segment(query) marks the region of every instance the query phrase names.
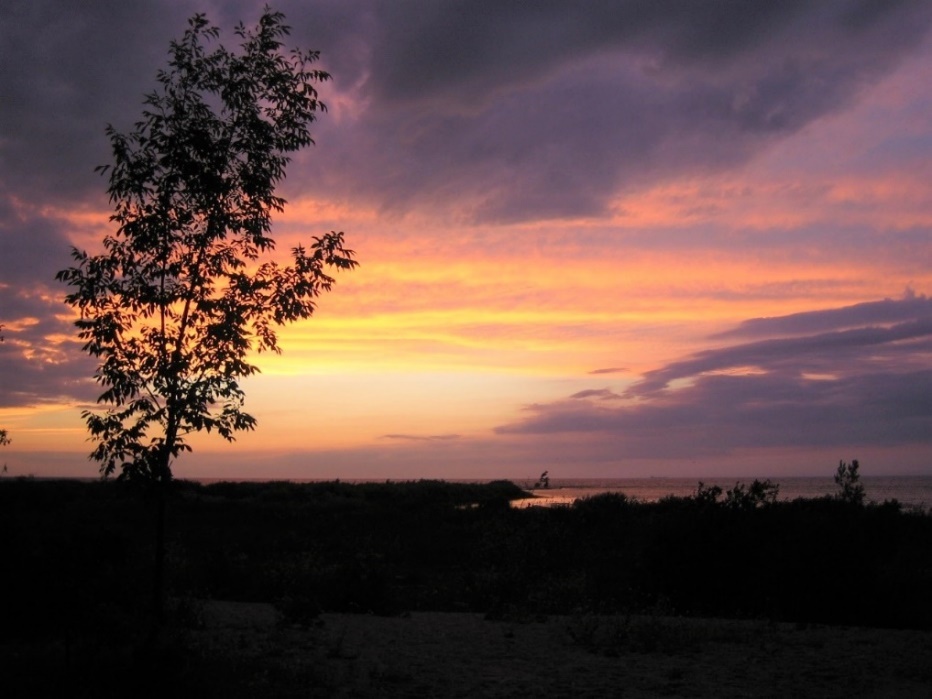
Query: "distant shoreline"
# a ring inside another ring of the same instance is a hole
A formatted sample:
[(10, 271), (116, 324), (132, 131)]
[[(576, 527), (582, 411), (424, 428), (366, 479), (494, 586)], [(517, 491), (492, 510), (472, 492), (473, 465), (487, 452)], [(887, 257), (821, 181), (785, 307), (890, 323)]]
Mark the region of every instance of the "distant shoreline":
[[(532, 478), (509, 479), (469, 478), (274, 478), (229, 476), (231, 477), (183, 478), (177, 479), (207, 485), (218, 483), (270, 483), (279, 482), (303, 484), (339, 482), (349, 484), (408, 483), (436, 481), (460, 484), (485, 484), (500, 480), (506, 480), (532, 493), (538, 498), (567, 504), (582, 498), (606, 492), (619, 492), (643, 502), (654, 502), (666, 496), (687, 497), (694, 494), (699, 481), (708, 486), (717, 485), (725, 489), (733, 487), (737, 483), (751, 483), (754, 479), (765, 480), (760, 476), (737, 477), (731, 476), (676, 477), (656, 476), (641, 478), (629, 477), (551, 478), (549, 488), (535, 488), (536, 480)], [(866, 490), (867, 500), (879, 503), (889, 500), (896, 500), (909, 508), (932, 509), (932, 475), (912, 475), (878, 476), (865, 475), (860, 478)], [(832, 477), (820, 476), (767, 477), (780, 487), (778, 500), (787, 501), (799, 498), (818, 498), (833, 494), (837, 490)], [(46, 481), (65, 480), (91, 483), (99, 479), (91, 476), (28, 476), (8, 475), (7, 479), (26, 478)]]
[[(751, 483), (756, 479), (765, 481), (765, 477), (679, 477), (653, 476), (645, 478), (624, 477), (616, 478), (551, 478), (549, 488), (535, 488), (535, 479), (461, 479), (407, 478), (395, 479), (375, 478), (371, 479), (315, 478), (302, 479), (234, 478), (198, 478), (189, 480), (207, 485), (212, 483), (227, 482), (259, 483), (266, 482), (315, 483), (338, 482), (353, 484), (378, 483), (408, 483), (437, 480), (451, 483), (484, 484), (500, 480), (507, 480), (532, 493), (539, 498), (556, 499), (569, 503), (581, 498), (606, 492), (620, 492), (644, 502), (654, 502), (666, 496), (687, 497), (694, 494), (699, 482), (709, 485), (717, 485), (725, 489), (733, 487), (737, 483)], [(862, 476), (861, 481), (864, 485), (868, 501), (881, 502), (894, 499), (906, 506), (925, 509), (932, 507), (932, 475), (901, 475), (897, 476)], [(816, 476), (790, 476), (786, 477), (769, 477), (770, 481), (780, 486), (778, 499), (782, 501), (800, 498), (816, 498), (834, 494), (837, 488), (832, 477)]]

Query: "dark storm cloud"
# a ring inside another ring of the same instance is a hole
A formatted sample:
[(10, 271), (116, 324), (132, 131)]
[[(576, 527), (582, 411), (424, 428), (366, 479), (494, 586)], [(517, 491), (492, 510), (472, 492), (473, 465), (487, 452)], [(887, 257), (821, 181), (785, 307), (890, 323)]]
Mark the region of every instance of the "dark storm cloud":
[[(516, 3), (491, 1), (391, 2), (278, 2), (293, 28), (292, 44), (322, 50), (322, 66), (334, 73), (335, 84), (322, 87), (323, 100), (348, 92), (359, 102), (353, 116), (324, 117), (317, 129), (320, 146), (302, 160), (305, 175), (314, 177), (315, 194), (338, 194), (402, 211), (420, 204), (458, 208), (481, 219), (516, 220), (598, 213), (618, 188), (637, 187), (668, 174), (720, 168), (745, 161), (761, 147), (850, 102), (862, 86), (892, 68), (925, 35), (932, 20), (932, 5), (922, 2), (773, 2), (657, 0)], [(143, 95), (154, 87), (155, 70), (164, 66), (169, 40), (182, 34), (188, 16), (203, 9), (223, 29), (222, 42), (235, 44), (231, 29), (236, 20), (254, 21), (262, 3), (244, 1), (215, 5), (161, 1), (73, 3), (62, 0), (13, 0), (0, 6), (0, 177), (7, 193), (64, 200), (103, 195), (103, 184), (91, 171), (110, 157), (103, 126), (127, 130), (139, 115)], [(303, 191), (301, 168), (293, 168), (288, 185), (292, 194)]]
[[(847, 326), (856, 316), (876, 324), (911, 317), (886, 327), (872, 326), (820, 333), (796, 338), (767, 340), (705, 351), (647, 374), (625, 394), (631, 401), (625, 405), (609, 407), (602, 402), (579, 399), (603, 397), (604, 389), (580, 392), (561, 402), (528, 406), (525, 420), (498, 428), (498, 434), (597, 435), (601, 444), (608, 444), (620, 456), (686, 456), (698, 454), (723, 454), (740, 447), (805, 447), (879, 444), (932, 443), (932, 375), (927, 359), (932, 353), (932, 319), (921, 299), (911, 296), (899, 301), (887, 301), (820, 312), (821, 326), (808, 317), (809, 328), (834, 327), (843, 319)], [(793, 326), (795, 316), (771, 319), (777, 332)], [(677, 378), (688, 383), (681, 388), (669, 386)]]
[[(110, 148), (104, 132), (107, 124), (127, 132), (140, 116), (144, 95), (154, 90), (157, 70), (166, 67), (170, 40), (180, 38), (187, 27), (187, 19), (201, 11), (222, 29), (220, 42), (232, 49), (238, 41), (231, 30), (239, 20), (250, 26), (259, 16), (263, 2), (224, 2), (213, 8), (202, 3), (155, 0), (73, 2), (66, 0), (12, 0), (0, 4), (0, 161), (0, 178), (8, 193), (52, 199), (59, 203), (95, 195), (105, 205), (105, 182), (93, 172), (95, 166), (110, 162)], [(320, 49), (320, 37), (326, 37), (331, 69), (363, 70), (347, 49), (355, 47), (353, 24), (362, 22), (352, 3), (324, 2), (310, 12), (306, 3), (292, 3), (288, 19), (296, 34), (293, 44)], [(336, 46), (347, 50), (347, 58), (341, 58)]]
[(356, 122), (339, 128), (340, 158), (350, 167), (321, 175), (334, 186), (371, 197), (387, 208), (403, 209), (420, 204), (471, 204), (467, 211), (480, 219), (517, 220), (598, 213), (618, 188), (638, 187), (672, 173), (714, 170), (743, 162), (765, 145), (850, 102), (863, 86), (892, 67), (928, 31), (932, 7), (925, 3), (807, 2), (748, 3), (737, 0), (725, 2), (460, 3), (387, 3), (376, 6), (370, 72), (364, 91), (369, 104)]
[[(735, 56), (750, 53), (808, 25), (839, 24), (844, 32), (866, 31), (898, 11), (894, 3), (824, 2), (817, 8), (802, 0), (749, 3), (742, 0), (714, 0), (698, 3), (691, 0), (658, 1), (654, 0), (595, 0), (581, 4), (555, 0), (530, 3), (503, 3), (498, 0), (458, 1), (383, 4), (376, 9), (379, 19), (373, 51), (373, 79), (378, 95), (389, 101), (421, 101), (445, 94), (447, 100), (470, 106), (508, 85), (523, 84), (551, 73), (555, 67), (600, 52), (626, 47), (667, 65), (722, 64)], [(873, 12), (864, 12), (873, 4)]]
[[(44, 286), (52, 286), (55, 272), (68, 264), (70, 244), (64, 232), (64, 223), (51, 218), (19, 210), (0, 192), (0, 239), (2, 246), (0, 257), (0, 285), (9, 286), (21, 291), (25, 287)], [(10, 319), (9, 307), (5, 304), (0, 307), (0, 319)]]
[(60, 0), (14, 0), (0, 5), (0, 99), (4, 105), (0, 113), (0, 174), (7, 191), (64, 201), (104, 189), (92, 168), (107, 161), (109, 151), (103, 129), (109, 121), (124, 129), (138, 117), (142, 97), (153, 85), (155, 69), (164, 63), (169, 38), (183, 31), (185, 11), (168, 3), (145, 1), (129, 3), (113, 0), (90, 3), (65, 2)]

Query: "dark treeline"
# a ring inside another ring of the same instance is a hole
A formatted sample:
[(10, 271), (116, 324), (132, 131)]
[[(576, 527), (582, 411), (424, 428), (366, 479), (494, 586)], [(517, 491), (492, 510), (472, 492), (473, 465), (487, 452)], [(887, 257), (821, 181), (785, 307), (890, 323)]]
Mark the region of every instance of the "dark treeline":
[[(512, 483), (469, 484), (424, 481), (386, 484), (176, 483), (168, 504), (167, 587), (175, 608), (195, 614), (198, 599), (272, 602), (293, 623), (308, 623), (321, 611), (394, 614), (417, 610), (482, 612), (494, 616), (527, 617), (551, 614), (621, 612), (752, 618), (808, 623), (932, 629), (932, 516), (903, 510), (895, 503), (861, 505), (830, 498), (781, 502), (763, 498), (721, 498), (701, 487), (694, 496), (641, 504), (614, 493), (593, 497), (565, 507), (513, 509), (508, 502), (523, 495)], [(3, 530), (5, 638), (55, 636), (141, 626), (151, 592), (154, 504), (143, 491), (118, 482), (0, 480), (0, 522)]]

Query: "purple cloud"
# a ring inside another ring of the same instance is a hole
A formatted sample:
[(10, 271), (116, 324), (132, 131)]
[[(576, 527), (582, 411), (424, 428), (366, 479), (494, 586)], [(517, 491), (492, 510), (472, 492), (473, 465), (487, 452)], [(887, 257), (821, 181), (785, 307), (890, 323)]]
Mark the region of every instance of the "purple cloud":
[(600, 400), (620, 400), (624, 397), (608, 389), (591, 389), (577, 392), (570, 396), (571, 399), (577, 399), (596, 398)]
[(887, 324), (914, 319), (932, 317), (932, 300), (923, 295), (916, 295), (910, 289), (901, 300), (885, 299), (881, 301), (868, 302), (837, 309), (831, 309), (799, 313), (775, 318), (756, 318), (745, 321), (735, 328), (712, 336), (713, 339), (744, 338), (779, 335), (794, 335), (852, 328), (869, 324)]
[(752, 367), (767, 371), (777, 371), (793, 373), (848, 373), (862, 371), (869, 366), (876, 366), (884, 358), (897, 360), (901, 368), (914, 363), (924, 367), (928, 351), (932, 351), (932, 316), (896, 324), (891, 328), (867, 327), (787, 339), (768, 340), (701, 352), (689, 358), (646, 373), (643, 380), (628, 389), (627, 396), (644, 396), (666, 389), (672, 381), (696, 376), (709, 372)]
[[(507, 3), (484, 0), (466, 5), (454, 0), (419, 3), (317, 1), (280, 3), (293, 29), (292, 43), (322, 50), (322, 66), (334, 72), (335, 83), (322, 89), (322, 98), (350, 95), (357, 105), (352, 116), (322, 119), (317, 132), (323, 146), (297, 163), (288, 187), (313, 176), (315, 190), (400, 211), (419, 205), (457, 207), (479, 219), (507, 221), (599, 213), (618, 189), (635, 188), (673, 173), (706, 172), (743, 163), (767, 145), (852, 102), (864, 87), (891, 70), (919, 44), (932, 24), (932, 5), (920, 2), (867, 3), (860, 1), (747, 3), (742, 0), (691, 2), (618, 1)], [(165, 0), (84, 4), (55, 0), (13, 0), (0, 7), (0, 99), (0, 194), (103, 202), (103, 186), (92, 167), (110, 160), (104, 125), (127, 129), (138, 118), (143, 94), (153, 88), (155, 71), (164, 65), (168, 41), (181, 34), (192, 8)], [(233, 43), (232, 24), (258, 16), (262, 4), (243, 0), (212, 9), (208, 16), (224, 29), (223, 42)]]
[[(869, 326), (789, 338), (773, 339), (703, 351), (650, 373), (626, 392), (626, 403), (609, 407), (600, 402), (579, 401), (578, 397), (602, 395), (602, 390), (583, 391), (565, 400), (528, 407), (525, 419), (496, 428), (499, 435), (588, 436), (621, 458), (648, 457), (654, 458), (725, 454), (740, 448), (894, 446), (904, 444), (932, 444), (932, 370), (927, 367), (932, 347), (932, 317), (924, 315), (928, 307), (910, 295), (900, 301), (866, 304), (820, 312), (821, 326), (809, 315), (801, 322), (796, 315), (772, 319), (772, 327), (782, 333), (799, 321), (810, 328), (835, 327), (844, 319), (867, 318), (874, 322), (897, 321), (887, 327)], [(687, 382), (680, 388), (669, 387), (675, 379)]]
[(709, 3), (672, 2), (520, 3), (434, 3), (429, 7), (400, 4), (378, 5), (371, 21), (371, 71), (362, 88), (368, 106), (355, 121), (327, 134), (336, 140), (342, 169), (333, 170), (325, 160), (318, 161), (317, 175), (336, 191), (361, 193), (386, 209), (401, 211), (421, 205), (459, 206), (479, 220), (510, 221), (600, 213), (609, 197), (619, 190), (641, 187), (667, 175), (715, 171), (744, 162), (767, 145), (848, 104), (864, 86), (894, 67), (924, 36), (932, 20), (930, 8), (919, 3), (865, 5), (859, 2), (754, 4), (728, 1)]

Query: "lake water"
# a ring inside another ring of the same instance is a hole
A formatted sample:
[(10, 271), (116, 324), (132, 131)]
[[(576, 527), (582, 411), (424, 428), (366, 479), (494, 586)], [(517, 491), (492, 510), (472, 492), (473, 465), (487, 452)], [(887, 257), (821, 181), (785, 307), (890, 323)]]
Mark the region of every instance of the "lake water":
[[(549, 489), (533, 489), (533, 483), (518, 482), (519, 486), (532, 490), (537, 499), (522, 501), (519, 505), (542, 505), (569, 504), (580, 498), (607, 492), (617, 492), (644, 502), (653, 502), (669, 495), (683, 497), (695, 494), (699, 478), (622, 478), (618, 479), (551, 479)], [(861, 481), (868, 501), (881, 502), (894, 499), (907, 506), (928, 509), (932, 506), (932, 476), (912, 476), (878, 477), (862, 476)], [(798, 498), (816, 498), (837, 493), (833, 478), (813, 477), (787, 477), (770, 479), (779, 486), (778, 500), (792, 500)], [(718, 485), (724, 490), (732, 489), (737, 481), (749, 485), (754, 479), (712, 478), (702, 480), (706, 486)]]
[[(536, 498), (512, 502), (515, 507), (569, 504), (581, 498), (608, 492), (617, 492), (643, 502), (655, 502), (666, 496), (686, 497), (694, 495), (700, 480), (707, 486), (717, 485), (725, 491), (734, 487), (736, 483), (751, 484), (755, 478), (693, 478), (652, 477), (648, 478), (597, 478), (551, 479), (549, 489), (534, 489), (534, 481), (507, 479), (534, 494)], [(907, 507), (932, 511), (932, 475), (926, 476), (861, 476), (860, 481), (864, 487), (867, 501), (882, 502), (895, 499)], [(779, 486), (778, 500), (793, 500), (799, 498), (816, 498), (835, 494), (838, 489), (832, 477), (776, 477), (769, 480)], [(381, 479), (345, 479), (346, 483), (385, 482)], [(446, 479), (452, 482), (475, 483), (489, 481), (469, 479)], [(293, 479), (293, 482), (320, 482), (328, 479)], [(207, 484), (227, 479), (205, 478), (198, 481)], [(244, 479), (259, 481), (265, 479)]]

